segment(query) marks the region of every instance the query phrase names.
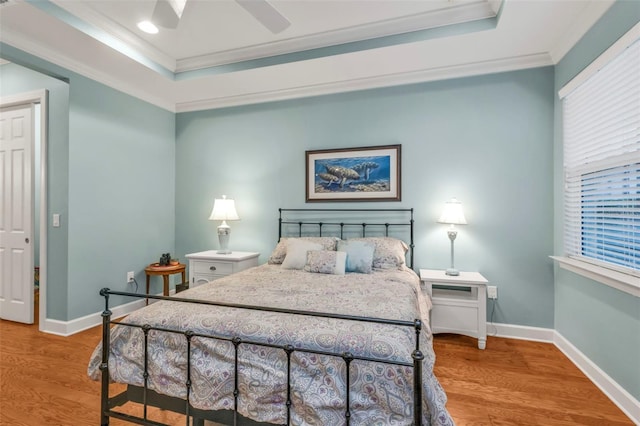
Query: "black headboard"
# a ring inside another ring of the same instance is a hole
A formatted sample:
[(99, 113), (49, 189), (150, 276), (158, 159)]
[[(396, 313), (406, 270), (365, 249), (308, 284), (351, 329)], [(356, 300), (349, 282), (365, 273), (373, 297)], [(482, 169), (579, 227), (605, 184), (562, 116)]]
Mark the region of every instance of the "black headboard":
[(278, 239), (289, 236), (335, 236), (343, 239), (350, 236), (370, 237), (379, 236), (392, 236), (407, 242), (409, 249), (407, 265), (413, 270), (414, 258), (414, 217), (413, 208), (401, 209), (295, 209), (279, 208), (279, 224)]

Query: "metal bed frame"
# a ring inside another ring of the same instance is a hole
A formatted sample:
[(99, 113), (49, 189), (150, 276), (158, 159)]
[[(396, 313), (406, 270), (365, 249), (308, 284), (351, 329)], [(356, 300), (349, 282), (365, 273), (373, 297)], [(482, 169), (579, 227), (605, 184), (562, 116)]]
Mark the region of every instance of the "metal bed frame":
[[(384, 236), (389, 236), (389, 232), (391, 228), (409, 228), (409, 257), (408, 262), (409, 268), (413, 269), (414, 255), (414, 215), (413, 208), (401, 209), (289, 209), (279, 208), (279, 223), (278, 242), (283, 236), (283, 225), (295, 225), (298, 229), (298, 236), (303, 237), (303, 228), (306, 224), (318, 229), (317, 236), (323, 236), (323, 228), (332, 228), (334, 232), (329, 231), (331, 236), (339, 236), (340, 240), (344, 238), (345, 231), (349, 229), (358, 229), (361, 237), (367, 237), (367, 229), (384, 227)], [(410, 218), (404, 221), (388, 222), (374, 222), (346, 221), (342, 220), (338, 222), (330, 220), (326, 221), (317, 220), (313, 221), (305, 220), (294, 220), (283, 218), (283, 212), (285, 215), (290, 212), (296, 212), (305, 214), (318, 212), (361, 213), (377, 212), (398, 213), (406, 215)], [(339, 232), (336, 233), (336, 227)]]
[[(248, 305), (224, 303), (193, 299), (160, 296), (114, 291), (104, 287), (99, 293), (105, 300), (105, 308), (102, 314), (103, 321), (101, 371), (101, 426), (108, 426), (111, 417), (137, 424), (158, 426), (165, 425), (149, 418), (148, 406), (161, 408), (185, 415), (185, 425), (203, 426), (205, 419), (236, 426), (252, 426), (265, 425), (242, 416), (238, 411), (238, 352), (241, 345), (254, 345), (281, 349), (287, 356), (287, 380), (286, 401), (283, 408), (286, 412), (286, 425), (290, 425), (292, 404), (291, 393), (291, 356), (295, 351), (342, 358), (346, 367), (345, 411), (344, 416), (346, 425), (350, 425), (351, 416), (350, 405), (350, 378), (349, 369), (352, 361), (357, 360), (409, 367), (413, 367), (413, 398), (414, 402), (413, 425), (422, 425), (422, 363), (424, 356), (420, 349), (419, 341), (422, 325), (420, 319), (405, 321), (375, 318)], [(142, 325), (112, 321), (109, 306), (109, 295), (126, 296), (195, 304), (226, 307), (355, 321), (410, 327), (415, 329), (415, 347), (408, 361), (390, 361), (369, 357), (355, 356), (348, 352), (339, 353), (285, 345), (279, 345), (235, 337), (216, 335), (215, 331), (205, 334), (187, 330), (178, 330), (152, 326), (148, 324)], [(233, 343), (235, 355), (234, 370), (234, 410), (206, 411), (192, 407), (189, 400), (191, 388), (191, 341), (193, 337), (216, 339)], [(303, 235), (303, 227), (309, 225), (318, 228), (320, 237), (326, 227), (338, 227), (342, 238), (345, 228), (356, 226), (362, 230), (362, 237), (366, 236), (366, 227), (383, 226), (385, 230), (384, 236), (389, 236), (389, 227), (404, 226), (410, 228), (410, 246), (409, 265), (413, 267), (413, 209), (281, 209), (279, 211), (279, 240), (283, 235), (283, 227), (297, 225), (299, 237)], [(186, 399), (162, 395), (148, 388), (148, 335), (151, 330), (179, 334), (185, 337), (187, 349)], [(128, 385), (126, 390), (113, 397), (109, 396), (109, 384), (110, 330), (112, 325), (135, 327), (142, 330), (144, 337), (144, 386)], [(305, 214), (319, 212), (370, 212), (405, 213), (411, 218), (404, 222), (378, 223), (289, 220), (282, 217), (290, 212)], [(142, 403), (143, 412), (142, 417), (124, 413), (115, 409), (128, 402)]]

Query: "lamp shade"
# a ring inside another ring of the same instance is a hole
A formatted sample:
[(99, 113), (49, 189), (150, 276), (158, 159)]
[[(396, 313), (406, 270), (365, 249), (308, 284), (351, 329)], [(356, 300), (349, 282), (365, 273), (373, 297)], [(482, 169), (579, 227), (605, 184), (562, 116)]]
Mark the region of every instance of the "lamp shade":
[(222, 199), (215, 199), (214, 206), (211, 214), (208, 220), (218, 220), (227, 221), (238, 220), (240, 219), (236, 211), (234, 199), (227, 199), (225, 194)]
[(442, 214), (437, 222), (447, 224), (459, 225), (463, 225), (467, 224), (462, 207), (462, 203), (453, 197), (451, 200), (446, 202)]

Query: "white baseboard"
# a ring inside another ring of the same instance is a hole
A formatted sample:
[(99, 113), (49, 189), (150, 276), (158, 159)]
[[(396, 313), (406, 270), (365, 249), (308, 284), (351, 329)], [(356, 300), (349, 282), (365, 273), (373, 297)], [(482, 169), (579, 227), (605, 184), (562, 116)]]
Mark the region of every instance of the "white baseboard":
[[(102, 312), (97, 312), (69, 321), (64, 321), (49, 319), (47, 318), (41, 331), (52, 334), (63, 336), (65, 337), (102, 324)], [(112, 314), (111, 318), (114, 319), (120, 318), (129, 314), (132, 312), (145, 306), (145, 299), (139, 299), (139, 300), (110, 308)], [(175, 294), (175, 290), (171, 289), (170, 295)], [(160, 292), (157, 296), (163, 296)], [(153, 303), (156, 301), (151, 301), (148, 303)]]
[(636, 424), (640, 426), (640, 402), (635, 398), (587, 357), (563, 336), (555, 330), (555, 338), (553, 343), (613, 402)]
[(487, 335), (490, 336), (515, 339), (553, 343), (555, 330), (552, 329), (535, 327), (514, 325), (499, 323), (487, 323)]
[(588, 377), (602, 392), (636, 424), (640, 426), (640, 402), (636, 399), (594, 363), (584, 354), (564, 337), (554, 329), (550, 329), (495, 323), (487, 323), (487, 334), (490, 336), (552, 343)]
[[(62, 321), (50, 319), (46, 319), (42, 332), (64, 336), (68, 336), (102, 324), (102, 312), (97, 312), (92, 314), (69, 321)], [(112, 319), (117, 319), (145, 306), (145, 299), (139, 300), (115, 307), (110, 309), (112, 313)]]

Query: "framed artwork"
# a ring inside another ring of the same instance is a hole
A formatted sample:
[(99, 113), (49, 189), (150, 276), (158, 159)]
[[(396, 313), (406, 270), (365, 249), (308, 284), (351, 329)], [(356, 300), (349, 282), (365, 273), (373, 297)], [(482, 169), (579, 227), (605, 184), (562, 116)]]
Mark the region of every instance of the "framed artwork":
[(382, 146), (306, 151), (306, 202), (365, 201), (401, 201), (401, 145)]

